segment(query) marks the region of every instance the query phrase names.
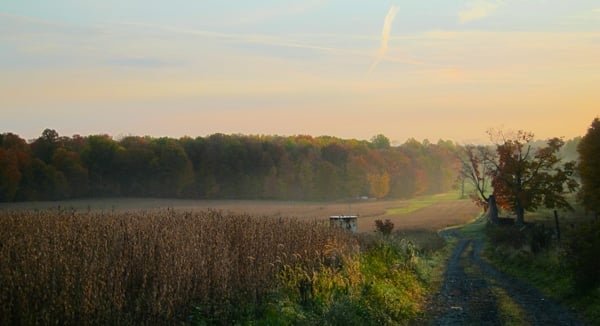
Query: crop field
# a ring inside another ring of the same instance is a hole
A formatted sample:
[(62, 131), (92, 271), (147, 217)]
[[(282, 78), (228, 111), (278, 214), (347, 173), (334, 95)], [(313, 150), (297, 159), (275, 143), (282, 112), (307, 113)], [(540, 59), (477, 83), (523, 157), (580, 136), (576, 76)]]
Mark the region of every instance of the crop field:
[[(217, 324), (249, 314), (284, 316), (287, 308), (267, 305), (275, 292), (295, 302), (317, 301), (330, 314), (343, 316), (333, 298), (343, 292), (353, 304), (365, 307), (375, 315), (381, 310), (403, 319), (416, 314), (422, 301), (422, 287), (414, 274), (415, 268), (410, 248), (394, 249), (400, 256), (383, 260), (398, 272), (393, 275), (399, 288), (415, 289), (402, 295), (407, 297), (390, 306), (382, 304), (385, 292), (365, 292), (374, 284), (388, 284), (388, 272), (373, 276), (380, 269), (369, 269), (370, 264), (380, 267), (379, 262), (359, 263), (358, 253), (374, 245), (359, 244), (375, 229), (375, 219), (390, 219), (398, 230), (418, 230), (419, 237), (436, 238), (435, 229), (467, 222), (480, 212), (469, 200), (457, 200), (455, 195), (425, 197), (409, 201), (364, 201), (348, 203), (272, 202), (256, 201), (208, 201), (129, 199), (113, 199), (3, 204), (0, 209), (0, 324), (81, 324), (167, 324), (195, 318)], [(355, 237), (341, 229), (329, 228), (327, 221), (329, 215), (359, 214), (359, 230), (364, 236)], [(273, 309), (269, 312), (257, 312), (251, 309)], [(369, 293), (368, 300), (360, 296)], [(293, 313), (291, 320), (300, 318)]]
[(353, 251), (355, 240), (341, 229), (330, 228), (318, 222), (304, 222), (291, 218), (255, 217), (248, 215), (227, 215), (214, 211), (191, 213), (164, 209), (153, 212), (123, 212), (9, 211), (0, 212), (0, 324), (168, 324), (190, 315), (192, 306), (202, 307), (209, 316), (227, 320), (234, 306), (241, 303), (257, 305), (266, 300), (275, 283), (277, 273), (288, 266), (311, 273), (327, 260), (336, 259), (341, 253)]
[(283, 217), (291, 217), (301, 220), (311, 221), (316, 220), (327, 220), (330, 215), (358, 215), (358, 232), (369, 232), (375, 230), (374, 221), (378, 219), (390, 219), (395, 225), (395, 229), (420, 229), (435, 230), (454, 225), (465, 223), (480, 214), (481, 210), (468, 199), (458, 200), (456, 193), (449, 193), (408, 200), (371, 200), (347, 202), (315, 202), (281, 201), (227, 200), (190, 200), (133, 198), (126, 199), (118, 198), (74, 200), (55, 202), (0, 203), (0, 212), (4, 210), (48, 210), (59, 209), (64, 210), (118, 212), (143, 210), (145, 211), (160, 210), (168, 208), (178, 211), (195, 212), (205, 211), (210, 209), (235, 214), (246, 214), (256, 216)]

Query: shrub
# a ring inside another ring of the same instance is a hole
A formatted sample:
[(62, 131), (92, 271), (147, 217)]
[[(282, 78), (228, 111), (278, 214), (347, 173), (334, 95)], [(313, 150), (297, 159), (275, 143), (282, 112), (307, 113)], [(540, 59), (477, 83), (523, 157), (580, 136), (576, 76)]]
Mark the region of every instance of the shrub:
[(425, 284), (415, 271), (420, 263), (418, 251), (409, 241), (371, 235), (361, 235), (361, 254), (344, 254), (340, 264), (335, 266), (322, 265), (318, 268), (309, 270), (304, 266), (297, 264), (286, 265), (277, 276), (278, 289), (263, 318), (251, 323), (259, 325), (312, 325), (316, 324), (335, 325), (398, 325), (409, 324), (422, 310), (424, 303)]
[(437, 231), (424, 229), (415, 229), (413, 230), (404, 230), (397, 232), (395, 232), (394, 237), (397, 239), (404, 239), (412, 243), (418, 248), (420, 253), (427, 255), (432, 254), (440, 250), (446, 246), (446, 241)]
[(495, 246), (501, 246), (515, 248), (515, 249), (520, 248), (527, 243), (524, 233), (520, 232), (517, 227), (505, 225), (486, 224), (486, 233), (491, 243)]
[(421, 282), (416, 271), (419, 262), (417, 250), (409, 241), (384, 241), (373, 242), (366, 250), (361, 259), (362, 270), (366, 278), (361, 289), (361, 304), (368, 313), (369, 319), (379, 325), (394, 325), (406, 323), (418, 313), (422, 307), (424, 291), (424, 286)]
[(552, 243), (552, 239), (554, 231), (545, 225), (543, 224), (537, 223), (527, 227), (525, 230), (525, 235), (532, 251), (535, 254), (539, 253), (543, 250), (549, 248)]
[(579, 225), (568, 232), (564, 242), (565, 255), (565, 259), (574, 276), (576, 286), (581, 290), (592, 290), (600, 286), (600, 260), (599, 256), (600, 250), (600, 219), (596, 221)]
[(378, 220), (375, 221), (376, 230), (382, 234), (386, 236), (390, 235), (394, 228), (394, 224), (389, 218), (384, 221), (378, 219)]
[(553, 231), (543, 224), (528, 224), (522, 227), (518, 227), (513, 225), (500, 225), (488, 224), (486, 227), (486, 232), (490, 241), (493, 245), (498, 246), (516, 249), (521, 249), (528, 246), (532, 253), (536, 254), (549, 247), (552, 242)]

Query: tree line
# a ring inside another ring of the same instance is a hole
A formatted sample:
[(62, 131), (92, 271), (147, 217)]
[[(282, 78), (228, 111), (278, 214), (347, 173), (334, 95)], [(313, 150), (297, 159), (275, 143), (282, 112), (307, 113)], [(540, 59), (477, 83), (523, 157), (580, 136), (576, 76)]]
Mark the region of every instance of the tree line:
[(108, 135), (99, 135), (63, 137), (51, 129), (45, 129), (37, 139), (27, 141), (13, 133), (0, 133), (0, 201), (56, 200), (72, 198), (124, 196), (133, 197), (153, 197), (219, 199), (331, 200), (356, 198), (365, 196), (379, 198), (408, 198), (418, 195), (445, 192), (455, 186), (461, 163), (457, 154), (461, 147), (453, 142), (441, 140), (435, 143), (410, 139), (400, 146), (391, 146), (385, 135), (377, 135), (369, 141), (341, 139), (337, 137), (235, 135), (215, 134), (204, 137), (161, 138), (129, 136), (116, 140)]

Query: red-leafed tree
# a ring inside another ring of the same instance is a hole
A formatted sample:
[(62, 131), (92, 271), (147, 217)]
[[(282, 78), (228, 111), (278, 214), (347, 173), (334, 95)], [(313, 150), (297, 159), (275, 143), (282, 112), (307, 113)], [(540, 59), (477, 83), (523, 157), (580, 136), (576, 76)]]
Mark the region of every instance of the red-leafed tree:
[(532, 143), (534, 135), (530, 132), (520, 131), (512, 133), (506, 133), (502, 131), (489, 131), (490, 138), (496, 143), (496, 151), (484, 146), (466, 146), (462, 158), (463, 166), (461, 172), (461, 176), (472, 183), (475, 189), (472, 195), (476, 202), (485, 207), (493, 208), (488, 215), (493, 222), (497, 216), (495, 209), (496, 203), (504, 209), (512, 211), (516, 214), (516, 224), (523, 224), (525, 211), (532, 211), (541, 207), (571, 209), (566, 197), (568, 193), (572, 192), (579, 186), (573, 178), (575, 163), (571, 162), (562, 163), (558, 154), (564, 143), (560, 138), (549, 139), (545, 146), (533, 148)]
[(563, 209), (572, 209), (565, 195), (576, 190), (579, 184), (573, 179), (575, 162), (567, 162), (563, 164), (558, 154), (564, 143), (560, 138), (549, 139), (545, 147), (533, 148), (531, 144), (534, 136), (531, 132), (521, 131), (508, 135), (501, 131), (497, 132), (490, 131), (490, 136), (494, 139), (500, 140), (496, 150), (497, 154), (497, 161), (494, 161), (495, 169), (491, 171), (492, 179), (492, 184), (497, 202), (503, 208), (512, 210), (516, 215), (516, 223), (520, 225), (524, 224), (524, 217), (525, 211), (532, 211), (541, 207)]

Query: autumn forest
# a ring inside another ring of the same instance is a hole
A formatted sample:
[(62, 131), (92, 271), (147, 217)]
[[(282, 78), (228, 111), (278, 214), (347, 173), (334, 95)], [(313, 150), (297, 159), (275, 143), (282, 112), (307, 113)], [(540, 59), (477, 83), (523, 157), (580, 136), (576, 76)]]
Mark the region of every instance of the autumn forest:
[[(337, 200), (361, 197), (380, 198), (407, 198), (419, 195), (443, 192), (457, 186), (457, 177), (460, 164), (457, 154), (461, 146), (451, 141), (440, 140), (436, 143), (411, 139), (398, 146), (392, 146), (385, 135), (374, 136), (370, 141), (348, 140), (325, 136), (262, 136), (214, 134), (206, 137), (160, 138), (129, 136), (116, 140), (108, 135), (100, 135), (63, 137), (55, 130), (47, 129), (36, 139), (27, 141), (12, 133), (0, 134), (0, 201), (57, 200), (71, 198), (100, 197), (153, 197), (221, 199)], [(564, 150), (574, 152), (576, 139), (566, 143)]]

